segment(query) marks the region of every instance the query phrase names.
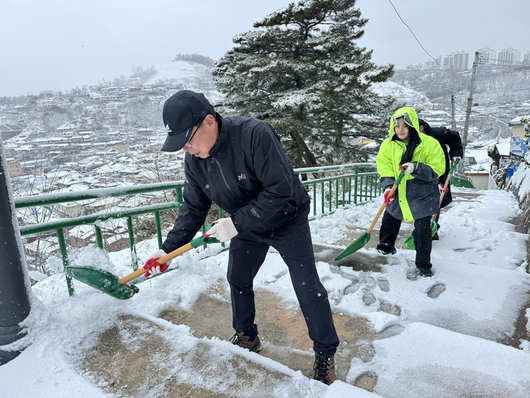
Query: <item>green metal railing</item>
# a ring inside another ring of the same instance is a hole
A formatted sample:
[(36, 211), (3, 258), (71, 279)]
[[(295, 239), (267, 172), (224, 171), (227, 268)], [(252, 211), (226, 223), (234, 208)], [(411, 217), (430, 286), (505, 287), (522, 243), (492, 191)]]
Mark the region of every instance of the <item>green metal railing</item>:
[(316, 175), (333, 172), (340, 172), (344, 174), (327, 177), (324, 177), (311, 180), (302, 181), (304, 186), (311, 196), (313, 209), (313, 216), (317, 215), (317, 203), (320, 203), (320, 210), (322, 214), (333, 211), (333, 198), (335, 210), (341, 205), (350, 204), (358, 204), (368, 201), (381, 194), (381, 189), (379, 181), (379, 176), (373, 163), (360, 163), (356, 164), (348, 164), (336, 166), (328, 166), (317, 168), (304, 168), (294, 169), (299, 176), (306, 176), (310, 174)]
[(451, 177), (451, 184), (454, 186), (458, 187), (471, 188), (475, 188), (473, 181), (467, 176), (464, 174), (460, 174), (462, 173), (455, 172)]
[[(99, 223), (111, 219), (126, 219), (133, 270), (138, 270), (138, 264), (132, 217), (154, 212), (158, 245), (160, 249), (163, 243), (160, 216), (160, 212), (174, 209), (179, 210), (183, 204), (182, 192), (184, 187), (184, 181), (138, 185), (133, 187), (105, 188), (72, 193), (48, 194), (15, 198), (15, 205), (16, 209), (82, 201), (84, 200), (126, 196), (165, 191), (175, 191), (174, 200), (168, 202), (113, 211), (102, 212), (84, 216), (65, 219), (57, 219), (42, 223), (19, 226), (22, 237), (52, 231), (56, 232), (64, 268), (69, 265), (65, 229), (82, 225), (93, 225), (95, 232), (95, 240), (98, 247), (104, 249), (103, 235)], [(349, 204), (357, 205), (370, 200), (381, 194), (381, 188), (377, 171), (374, 163), (345, 164), (344, 165), (294, 169), (301, 179), (303, 184), (310, 195), (312, 203), (313, 216), (330, 214), (340, 207)], [(67, 277), (67, 284), (71, 296), (74, 292), (71, 279)], [(223, 211), (219, 208), (219, 216), (222, 217)]]
[[(175, 201), (159, 204), (134, 208), (125, 210), (113, 211), (66, 219), (53, 220), (43, 223), (19, 226), (21, 236), (31, 235), (51, 231), (56, 231), (62, 259), (63, 267), (67, 267), (69, 263), (64, 232), (66, 228), (89, 224), (93, 225), (95, 232), (96, 244), (100, 249), (104, 249), (103, 240), (101, 230), (97, 222), (112, 219), (127, 218), (127, 223), (133, 270), (138, 270), (138, 265), (132, 220), (132, 216), (150, 213), (154, 213), (156, 226), (158, 245), (161, 249), (162, 243), (160, 216), (161, 211), (173, 209), (180, 209), (183, 203), (182, 190), (184, 186), (184, 181), (166, 183), (146, 184), (134, 187), (96, 189), (74, 193), (48, 194), (15, 198), (15, 208), (45, 206), (54, 204), (74, 202), (91, 199), (98, 199), (112, 197), (120, 197), (175, 189)], [(66, 276), (69, 293), (73, 295), (74, 290), (71, 278)]]

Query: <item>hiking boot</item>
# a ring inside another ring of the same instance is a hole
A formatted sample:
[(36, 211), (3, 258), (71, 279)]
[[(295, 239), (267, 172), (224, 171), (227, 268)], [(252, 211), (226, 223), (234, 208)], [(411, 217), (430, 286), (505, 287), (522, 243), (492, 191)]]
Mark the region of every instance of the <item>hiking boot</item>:
[(262, 347), (260, 340), (258, 336), (249, 336), (244, 334), (244, 332), (236, 332), (229, 341), (233, 344), (241, 347), (247, 349), (252, 352), (257, 352), (261, 351)]
[(313, 366), (314, 374), (314, 379), (328, 385), (332, 384), (336, 379), (334, 357), (334, 355), (330, 356), (316, 352), (315, 357), (315, 361)]
[(396, 254), (397, 250), (396, 251), (395, 247), (391, 247), (389, 244), (383, 243), (377, 245), (377, 251), (383, 255)]
[(425, 277), (432, 277), (433, 275), (433, 273), (431, 268), (421, 267), (423, 268), (417, 268), (417, 272), (418, 272), (420, 276)]

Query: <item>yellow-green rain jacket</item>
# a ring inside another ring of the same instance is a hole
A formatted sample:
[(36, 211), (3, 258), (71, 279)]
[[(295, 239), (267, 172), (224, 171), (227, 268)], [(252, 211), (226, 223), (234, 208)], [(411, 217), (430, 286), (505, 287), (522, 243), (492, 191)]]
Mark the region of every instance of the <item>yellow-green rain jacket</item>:
[(410, 107), (404, 107), (397, 110), (390, 120), (389, 137), (383, 141), (376, 159), (378, 173), (380, 174), (383, 191), (387, 188), (391, 188), (400, 173), (401, 158), (407, 148), (405, 144), (399, 140), (394, 130), (396, 124), (395, 117), (407, 114), (410, 121), (418, 133), (419, 142), (413, 153), (411, 162), (415, 164), (414, 172), (405, 175), (396, 191), (396, 198), (386, 209), (393, 217), (407, 222), (436, 214), (438, 210), (440, 195), (438, 187), (438, 177), (445, 172), (445, 160), (443, 151), (439, 142), (434, 138), (420, 132), (416, 111)]

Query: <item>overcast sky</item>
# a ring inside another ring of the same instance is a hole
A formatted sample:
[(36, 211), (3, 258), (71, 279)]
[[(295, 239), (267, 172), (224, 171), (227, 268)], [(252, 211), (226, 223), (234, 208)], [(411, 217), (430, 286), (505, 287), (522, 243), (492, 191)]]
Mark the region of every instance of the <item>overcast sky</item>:
[[(285, 0), (99, 0), (82, 1), (61, 0), (0, 0), (0, 96), (20, 95), (45, 90), (64, 90), (129, 75), (133, 68), (155, 66), (170, 62), (176, 54), (198, 53), (216, 60), (233, 47), (232, 36), (252, 29), (252, 24), (289, 3)], [(365, 29), (365, 36), (358, 43), (373, 50), (373, 61), (380, 65), (392, 63), (401, 68), (426, 61), (429, 57), (397, 15), (392, 4), (429, 54), (435, 57), (457, 51), (470, 52), (470, 66), (475, 51), (487, 46), (497, 51), (510, 47), (521, 51), (521, 59), (530, 49), (530, 0), (505, 0), (501, 2), (488, 0), (390, 0), (357, 0), (357, 6), (369, 21)]]

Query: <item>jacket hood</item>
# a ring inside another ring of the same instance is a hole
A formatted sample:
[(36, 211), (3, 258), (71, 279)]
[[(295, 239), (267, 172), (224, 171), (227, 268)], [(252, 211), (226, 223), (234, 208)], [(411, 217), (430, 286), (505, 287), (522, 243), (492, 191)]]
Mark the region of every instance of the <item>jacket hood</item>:
[(433, 132), (431, 126), (424, 120), (420, 118), (418, 118), (419, 125), (424, 127), (424, 131), (423, 132), (428, 135), (433, 136)]
[(413, 107), (402, 107), (397, 110), (393, 115), (390, 120), (389, 137), (392, 139), (395, 135), (394, 127), (397, 125), (396, 119), (402, 116), (404, 117), (407, 124), (411, 123), (415, 130), (419, 133), (420, 131), (419, 123), (417, 114)]

